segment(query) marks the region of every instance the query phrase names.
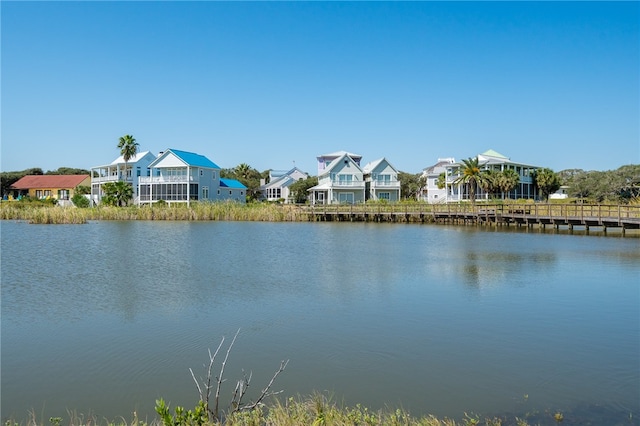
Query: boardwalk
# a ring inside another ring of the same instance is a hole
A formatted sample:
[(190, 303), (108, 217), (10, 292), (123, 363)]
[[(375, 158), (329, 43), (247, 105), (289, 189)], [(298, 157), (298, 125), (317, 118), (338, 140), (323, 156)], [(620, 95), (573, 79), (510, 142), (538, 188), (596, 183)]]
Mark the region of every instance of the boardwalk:
[(500, 226), (505, 225), (523, 226), (558, 227), (565, 226), (571, 229), (577, 226), (587, 228), (599, 227), (606, 231), (607, 228), (618, 228), (622, 230), (640, 229), (640, 206), (571, 204), (478, 204), (474, 206), (465, 204), (441, 204), (437, 205), (421, 204), (327, 205), (306, 206), (304, 208), (311, 221), (350, 221), (444, 223), (490, 225)]

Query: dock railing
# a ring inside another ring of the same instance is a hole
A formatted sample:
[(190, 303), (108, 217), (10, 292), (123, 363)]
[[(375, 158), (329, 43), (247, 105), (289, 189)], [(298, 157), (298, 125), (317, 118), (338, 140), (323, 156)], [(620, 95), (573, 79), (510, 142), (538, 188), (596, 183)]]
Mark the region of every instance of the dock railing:
[(577, 204), (535, 203), (467, 203), (436, 204), (417, 203), (379, 203), (374, 204), (337, 204), (304, 206), (305, 211), (314, 217), (322, 217), (328, 220), (349, 218), (353, 220), (368, 220), (372, 218), (398, 218), (402, 217), (423, 220), (430, 217), (435, 220), (457, 219), (494, 222), (541, 223), (570, 224), (598, 226), (620, 226), (632, 228), (640, 228), (640, 205)]

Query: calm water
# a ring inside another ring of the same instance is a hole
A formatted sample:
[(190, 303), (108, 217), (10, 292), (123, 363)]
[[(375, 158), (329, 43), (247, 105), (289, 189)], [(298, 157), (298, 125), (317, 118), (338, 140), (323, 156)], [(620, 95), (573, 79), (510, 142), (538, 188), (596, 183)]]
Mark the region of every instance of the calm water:
[(229, 339), (241, 329), (226, 370), (226, 396), (243, 370), (253, 370), (253, 390), (263, 387), (284, 358), (291, 361), (274, 386), (286, 395), (307, 395), (316, 390), (348, 404), (361, 403), (372, 408), (403, 407), (414, 413), (461, 418), (466, 411), (484, 414), (522, 413), (557, 409), (589, 416), (590, 407), (599, 407), (615, 423), (621, 419), (635, 425), (640, 415), (640, 238), (558, 235), (535, 232), (498, 232), (478, 228), (429, 225), (326, 223), (146, 222), (137, 221), (47, 226), (5, 221), (1, 223), (1, 402), (2, 418), (24, 419), (32, 409), (40, 419), (67, 415), (67, 408), (109, 419), (121, 416), (129, 420), (133, 412), (155, 419), (154, 400), (162, 396), (173, 405), (194, 406), (198, 396), (188, 368), (202, 375), (208, 348), (215, 349), (223, 335)]

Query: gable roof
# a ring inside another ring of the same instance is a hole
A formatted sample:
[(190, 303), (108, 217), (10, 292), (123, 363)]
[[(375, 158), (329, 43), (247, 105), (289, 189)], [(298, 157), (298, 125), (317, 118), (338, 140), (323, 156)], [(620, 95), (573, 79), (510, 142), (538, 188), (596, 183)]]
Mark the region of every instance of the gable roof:
[(207, 168), (220, 169), (220, 167), (206, 157), (202, 155), (196, 153), (185, 151), (173, 149), (169, 148), (159, 155), (157, 159), (152, 162), (150, 166), (154, 166), (162, 159), (168, 156), (169, 153), (171, 153), (184, 163), (186, 166), (190, 166)]
[(223, 187), (233, 188), (240, 189), (246, 189), (248, 188), (239, 181), (234, 179), (222, 178), (220, 178), (220, 186)]
[(362, 170), (355, 159), (345, 151), (342, 155), (331, 161), (327, 168), (322, 172), (322, 175), (324, 175), (331, 171), (333, 169), (345, 159), (353, 164), (356, 168), (362, 172)]
[[(140, 160), (150, 153), (150, 151), (142, 151), (144, 152), (139, 152), (133, 157), (128, 160), (128, 164), (134, 163)], [(121, 164), (125, 163), (124, 159), (125, 158), (121, 155), (110, 164), (113, 165)]]
[(260, 186), (260, 189), (265, 189), (269, 187), (287, 187), (296, 181), (292, 176), (296, 172), (304, 175), (308, 177), (308, 173), (304, 172), (298, 168), (294, 167), (288, 171), (270, 171), (270, 182)]
[(395, 170), (397, 173), (397, 169), (384, 157), (380, 158), (380, 159), (370, 162), (364, 166), (362, 170), (366, 174), (370, 173), (374, 170), (381, 164), (384, 162), (386, 162), (388, 166)]
[(64, 189), (69, 188), (74, 188), (81, 184), (82, 182), (90, 177), (89, 175), (28, 175), (23, 177), (10, 186), (15, 189), (52, 188), (60, 188)]
[(359, 154), (351, 153), (343, 150), (332, 153), (324, 154), (319, 156), (318, 158), (333, 158), (333, 157), (337, 158), (342, 156), (345, 154), (349, 155), (351, 157), (355, 160), (356, 159), (360, 159), (363, 157)]
[(491, 149), (488, 150), (483, 153), (479, 155), (483, 156), (498, 158), (506, 160), (509, 160), (509, 158)]

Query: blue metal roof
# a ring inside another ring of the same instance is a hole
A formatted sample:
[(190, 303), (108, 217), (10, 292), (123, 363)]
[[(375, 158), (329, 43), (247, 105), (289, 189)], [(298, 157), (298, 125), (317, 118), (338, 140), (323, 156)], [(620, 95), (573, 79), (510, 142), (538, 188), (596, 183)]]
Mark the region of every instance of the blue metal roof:
[(246, 189), (247, 187), (237, 180), (225, 178), (220, 178), (220, 186), (223, 187), (235, 188), (242, 189)]
[(199, 167), (212, 168), (220, 169), (220, 167), (206, 157), (202, 155), (190, 152), (173, 149), (168, 149), (173, 153), (179, 158), (190, 166), (195, 166)]

